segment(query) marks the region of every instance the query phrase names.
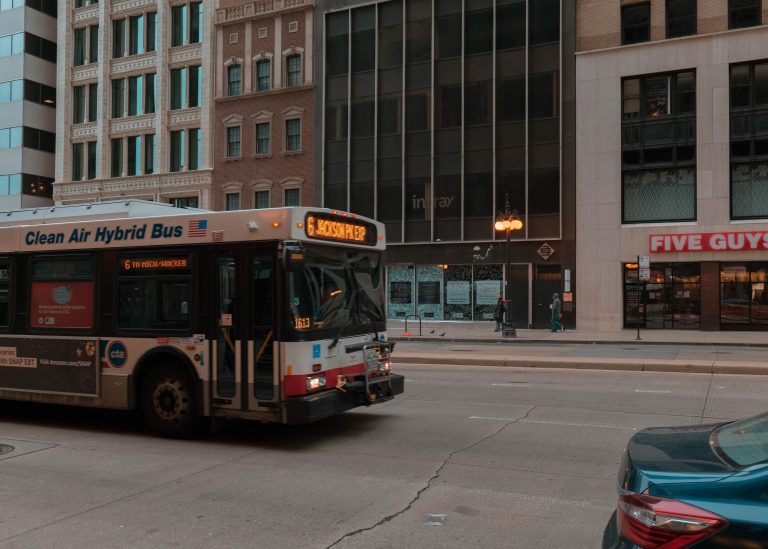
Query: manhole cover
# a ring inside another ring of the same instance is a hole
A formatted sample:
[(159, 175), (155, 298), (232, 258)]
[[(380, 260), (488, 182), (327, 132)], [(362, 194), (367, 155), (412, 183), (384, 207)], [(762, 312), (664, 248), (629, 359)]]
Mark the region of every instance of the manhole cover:
[(0, 455), (6, 454), (11, 452), (15, 449), (13, 446), (2, 444), (0, 444)]

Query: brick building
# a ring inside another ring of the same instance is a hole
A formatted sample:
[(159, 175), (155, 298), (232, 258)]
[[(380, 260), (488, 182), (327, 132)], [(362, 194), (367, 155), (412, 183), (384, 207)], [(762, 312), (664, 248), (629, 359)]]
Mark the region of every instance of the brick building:
[(235, 0), (219, 0), (215, 16), (215, 72), (216, 78), (213, 122), (214, 142), (214, 209), (240, 209), (312, 204), (314, 87), (313, 80), (313, 32), (314, 2), (310, 0), (262, 0), (246, 2)]

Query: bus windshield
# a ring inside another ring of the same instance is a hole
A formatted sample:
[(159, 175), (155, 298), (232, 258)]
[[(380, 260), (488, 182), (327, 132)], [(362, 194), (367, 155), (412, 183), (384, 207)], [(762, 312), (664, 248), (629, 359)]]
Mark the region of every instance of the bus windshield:
[(361, 334), (385, 330), (385, 316), (381, 259), (380, 253), (327, 247), (307, 247), (304, 254), (304, 269), (288, 273), (288, 285), (289, 329), (297, 339), (308, 339), (309, 334), (315, 339)]

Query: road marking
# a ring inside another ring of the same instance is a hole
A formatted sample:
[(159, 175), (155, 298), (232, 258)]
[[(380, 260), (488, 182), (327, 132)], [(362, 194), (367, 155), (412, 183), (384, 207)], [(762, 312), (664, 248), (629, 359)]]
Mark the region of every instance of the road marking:
[(492, 386), (497, 387), (527, 387), (531, 385), (524, 383), (523, 383), (493, 383)]
[(669, 390), (649, 390), (635, 389), (635, 392), (638, 393), (659, 394), (669, 394), (672, 392)]
[(470, 416), (469, 419), (474, 420), (481, 420), (500, 421), (526, 423), (566, 426), (585, 427), (611, 429), (636, 431), (637, 427), (629, 427), (612, 425), (608, 425), (585, 423), (538, 420), (528, 419), (521, 419), (500, 417), (484, 416)]

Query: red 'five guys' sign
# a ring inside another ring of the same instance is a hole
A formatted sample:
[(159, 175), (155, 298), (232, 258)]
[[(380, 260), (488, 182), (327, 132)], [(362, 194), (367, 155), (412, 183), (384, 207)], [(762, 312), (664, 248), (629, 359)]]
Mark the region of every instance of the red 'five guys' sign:
[(662, 234), (649, 236), (650, 253), (677, 252), (736, 251), (755, 251), (768, 250), (768, 231), (752, 231), (748, 232), (729, 232), (682, 234)]

